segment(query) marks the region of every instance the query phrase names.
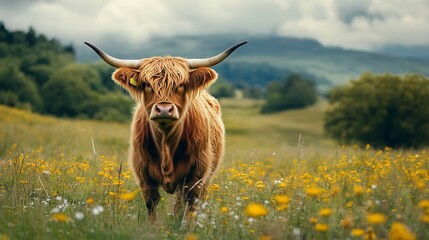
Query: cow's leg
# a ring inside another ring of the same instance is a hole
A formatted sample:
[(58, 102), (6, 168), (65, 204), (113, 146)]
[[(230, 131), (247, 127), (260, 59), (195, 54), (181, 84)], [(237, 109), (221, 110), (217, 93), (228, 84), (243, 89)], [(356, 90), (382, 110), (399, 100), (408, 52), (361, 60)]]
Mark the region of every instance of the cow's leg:
[(184, 213), (188, 216), (191, 216), (193, 211), (195, 211), (195, 207), (197, 202), (197, 200), (205, 200), (206, 194), (206, 184), (203, 179), (195, 179), (188, 182), (187, 187), (184, 192), (185, 194), (185, 200), (187, 204), (186, 212)]
[(144, 198), (147, 210), (150, 217), (151, 221), (156, 221), (157, 217), (156, 216), (156, 212), (155, 210), (159, 202), (160, 198), (158, 187), (152, 186), (144, 186), (146, 187), (141, 187), (141, 188)]

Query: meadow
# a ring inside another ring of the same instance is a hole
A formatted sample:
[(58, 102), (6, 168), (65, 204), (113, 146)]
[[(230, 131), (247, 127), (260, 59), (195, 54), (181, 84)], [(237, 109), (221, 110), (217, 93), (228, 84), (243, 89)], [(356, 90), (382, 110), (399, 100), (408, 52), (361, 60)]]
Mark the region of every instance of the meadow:
[(429, 239), (429, 154), (426, 149), (407, 150), (386, 148), (376, 149), (369, 145), (359, 146), (341, 146), (326, 138), (323, 132), (323, 114), (327, 104), (322, 101), (312, 107), (263, 116), (259, 114), (260, 101), (222, 99), (223, 116), (227, 131), (227, 148), (222, 166), (210, 186), (207, 198), (200, 200), (198, 210), (187, 218), (172, 215), (173, 196), (163, 193), (158, 209), (158, 220), (155, 225), (150, 222), (138, 188), (128, 167), (126, 158), (127, 153), (129, 125), (85, 120), (69, 120), (37, 115), (23, 111), (0, 106), (0, 240), (13, 239), (266, 239)]

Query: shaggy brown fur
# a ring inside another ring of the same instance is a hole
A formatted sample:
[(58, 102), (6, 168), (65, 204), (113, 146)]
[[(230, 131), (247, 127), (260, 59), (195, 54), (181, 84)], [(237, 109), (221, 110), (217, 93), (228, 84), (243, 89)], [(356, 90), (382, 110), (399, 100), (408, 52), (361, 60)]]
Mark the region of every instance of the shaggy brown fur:
[[(224, 154), (224, 126), (221, 119), (221, 113), (218, 101), (204, 90), (218, 78), (215, 71), (206, 67), (190, 70), (185, 59), (170, 57), (156, 57), (147, 59), (139, 69), (120, 68), (114, 72), (112, 77), (114, 81), (130, 92), (137, 104), (135, 108), (131, 131), (129, 154), (129, 161), (134, 171), (143, 194), (148, 212), (152, 219), (156, 219), (155, 209), (160, 199), (159, 186), (171, 194), (176, 194), (175, 210), (176, 214), (185, 201), (188, 205), (188, 211), (193, 211), (196, 199), (205, 197), (206, 188), (210, 179), (216, 170)], [(151, 110), (154, 105), (163, 102), (173, 103), (179, 112), (179, 119), (168, 124), (164, 125), (150, 119)]]

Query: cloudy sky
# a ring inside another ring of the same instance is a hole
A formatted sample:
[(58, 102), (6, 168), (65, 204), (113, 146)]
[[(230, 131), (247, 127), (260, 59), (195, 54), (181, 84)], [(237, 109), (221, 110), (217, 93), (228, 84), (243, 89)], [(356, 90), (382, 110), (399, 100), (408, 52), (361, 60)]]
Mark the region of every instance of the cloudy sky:
[(179, 34), (217, 34), (230, 33), (252, 35), (276, 35), (314, 38), (326, 45), (355, 49), (372, 50), (388, 45), (421, 46), (429, 46), (429, 0), (196, 0), (39, 0), (1, 0), (0, 5), (0, 18), (10, 30), (18, 29), (27, 30), (30, 25), (34, 27), (38, 33), (43, 33), (51, 37), (55, 37), (66, 43), (80, 43), (84, 41), (101, 42), (105, 39), (111, 39), (128, 44), (142, 43), (154, 36), (173, 36)]

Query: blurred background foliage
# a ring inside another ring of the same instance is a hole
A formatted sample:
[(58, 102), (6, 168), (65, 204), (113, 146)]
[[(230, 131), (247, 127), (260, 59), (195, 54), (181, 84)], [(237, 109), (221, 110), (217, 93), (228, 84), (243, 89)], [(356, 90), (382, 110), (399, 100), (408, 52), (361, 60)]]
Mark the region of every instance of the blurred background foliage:
[[(345, 84), (339, 84), (328, 91), (321, 91), (320, 84), (326, 84), (327, 80), (323, 81), (306, 72), (294, 72), (286, 68), (275, 68), (271, 65), (260, 63), (226, 63), (215, 67), (219, 74), (219, 80), (208, 89), (215, 98), (239, 98), (256, 99), (260, 112), (264, 114), (308, 107), (318, 102), (324, 102), (328, 99), (330, 106), (325, 115), (325, 134), (343, 143), (367, 143), (377, 146), (392, 146), (413, 147), (427, 145), (429, 141), (429, 80), (423, 75), (413, 74), (405, 75), (377, 74), (365, 73), (358, 79)], [(131, 97), (111, 80), (111, 74), (115, 69), (102, 62), (77, 63), (75, 48), (71, 45), (63, 45), (55, 39), (50, 39), (30, 28), (26, 31), (9, 31), (4, 24), (0, 22), (0, 104), (40, 113), (69, 118), (90, 119), (119, 122), (130, 122), (133, 104)]]

